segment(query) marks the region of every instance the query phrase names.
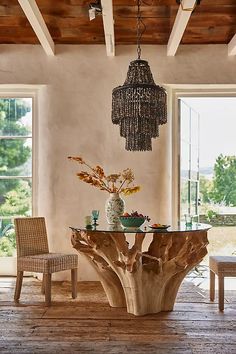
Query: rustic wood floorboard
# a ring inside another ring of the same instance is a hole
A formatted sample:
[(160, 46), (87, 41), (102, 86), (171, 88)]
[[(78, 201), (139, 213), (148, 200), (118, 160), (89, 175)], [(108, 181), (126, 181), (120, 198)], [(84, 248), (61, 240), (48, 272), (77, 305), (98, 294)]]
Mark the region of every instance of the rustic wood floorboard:
[(236, 291), (226, 291), (226, 296), (224, 313), (219, 312), (217, 302), (213, 303), (209, 301), (208, 291), (204, 291), (189, 282), (185, 281), (180, 289), (174, 311), (137, 317), (127, 313), (124, 308), (110, 308), (100, 282), (80, 282), (78, 296), (76, 300), (71, 299), (70, 284), (67, 282), (54, 282), (52, 289), (52, 307), (44, 307), (44, 298), (41, 294), (41, 282), (32, 278), (24, 278), (20, 302), (16, 304), (13, 299), (15, 279), (1, 277), (0, 282), (0, 353), (10, 354), (15, 353), (41, 353), (50, 354), (59, 353), (134, 354), (212, 354), (236, 354)]

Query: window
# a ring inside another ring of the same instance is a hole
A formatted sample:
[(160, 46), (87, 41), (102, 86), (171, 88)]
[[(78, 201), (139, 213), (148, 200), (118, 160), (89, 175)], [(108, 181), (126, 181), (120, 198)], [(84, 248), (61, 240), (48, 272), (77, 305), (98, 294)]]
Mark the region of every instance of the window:
[(180, 100), (180, 147), (180, 172), (181, 176), (180, 187), (180, 218), (184, 221), (184, 215), (186, 214), (198, 217), (199, 184), (199, 123), (199, 114), (195, 111), (181, 99)]
[(0, 256), (10, 256), (14, 255), (15, 249), (15, 237), (13, 223), (13, 218), (17, 216), (32, 216), (32, 116), (33, 98), (3, 97), (0, 100)]

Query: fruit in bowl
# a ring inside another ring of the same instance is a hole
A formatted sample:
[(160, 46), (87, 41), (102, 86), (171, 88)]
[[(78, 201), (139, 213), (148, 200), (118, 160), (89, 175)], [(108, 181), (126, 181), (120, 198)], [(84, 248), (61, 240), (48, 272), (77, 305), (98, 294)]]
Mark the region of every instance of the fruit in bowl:
[(153, 229), (166, 229), (171, 226), (169, 225), (168, 225), (157, 223), (155, 223), (149, 226), (149, 227)]
[(150, 222), (150, 218), (149, 217), (139, 213), (136, 211), (132, 211), (132, 213), (128, 213), (126, 212), (120, 217), (120, 221), (123, 227), (129, 228), (130, 227), (137, 228), (141, 226), (146, 220)]
[(152, 227), (157, 227), (155, 228), (159, 227), (161, 227), (165, 226), (159, 223), (155, 223), (150, 226)]

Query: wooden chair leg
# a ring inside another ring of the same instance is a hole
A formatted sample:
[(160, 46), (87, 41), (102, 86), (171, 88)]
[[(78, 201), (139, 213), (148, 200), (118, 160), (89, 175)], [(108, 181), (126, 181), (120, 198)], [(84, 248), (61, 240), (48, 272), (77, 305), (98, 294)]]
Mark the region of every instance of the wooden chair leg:
[(21, 292), (23, 277), (23, 271), (17, 271), (16, 285), (15, 288), (14, 300), (17, 301), (19, 300)]
[(71, 269), (71, 277), (72, 293), (72, 297), (73, 299), (77, 298), (77, 268), (73, 268), (75, 269)]
[(44, 296), (45, 292), (45, 275), (43, 273), (42, 283), (41, 288), (41, 292)]
[(46, 306), (50, 306), (51, 302), (51, 274), (44, 273), (44, 279), (45, 295), (45, 300)]
[(210, 270), (210, 300), (213, 301), (214, 301), (215, 297), (215, 274), (214, 272)]
[(219, 310), (222, 311), (224, 310), (224, 276), (220, 275), (218, 277), (219, 297)]

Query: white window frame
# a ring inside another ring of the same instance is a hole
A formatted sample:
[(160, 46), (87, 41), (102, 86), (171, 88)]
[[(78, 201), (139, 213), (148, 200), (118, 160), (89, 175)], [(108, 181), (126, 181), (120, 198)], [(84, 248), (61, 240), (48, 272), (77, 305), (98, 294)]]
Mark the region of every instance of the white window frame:
[[(37, 216), (38, 210), (38, 175), (37, 171), (38, 151), (38, 98), (40, 89), (45, 85), (18, 85), (10, 84), (8, 85), (0, 84), (0, 98), (32, 98), (32, 216)], [(16, 275), (16, 257), (0, 257), (0, 275)]]
[(171, 187), (172, 191), (171, 196), (172, 204), (172, 222), (177, 223), (180, 217), (180, 124), (179, 109), (178, 100), (182, 97), (236, 97), (236, 85), (228, 84), (206, 84), (178, 85), (172, 84), (174, 85), (168, 85), (169, 91), (171, 95), (171, 100), (172, 112), (171, 116), (172, 132), (171, 136), (172, 142), (172, 185)]

